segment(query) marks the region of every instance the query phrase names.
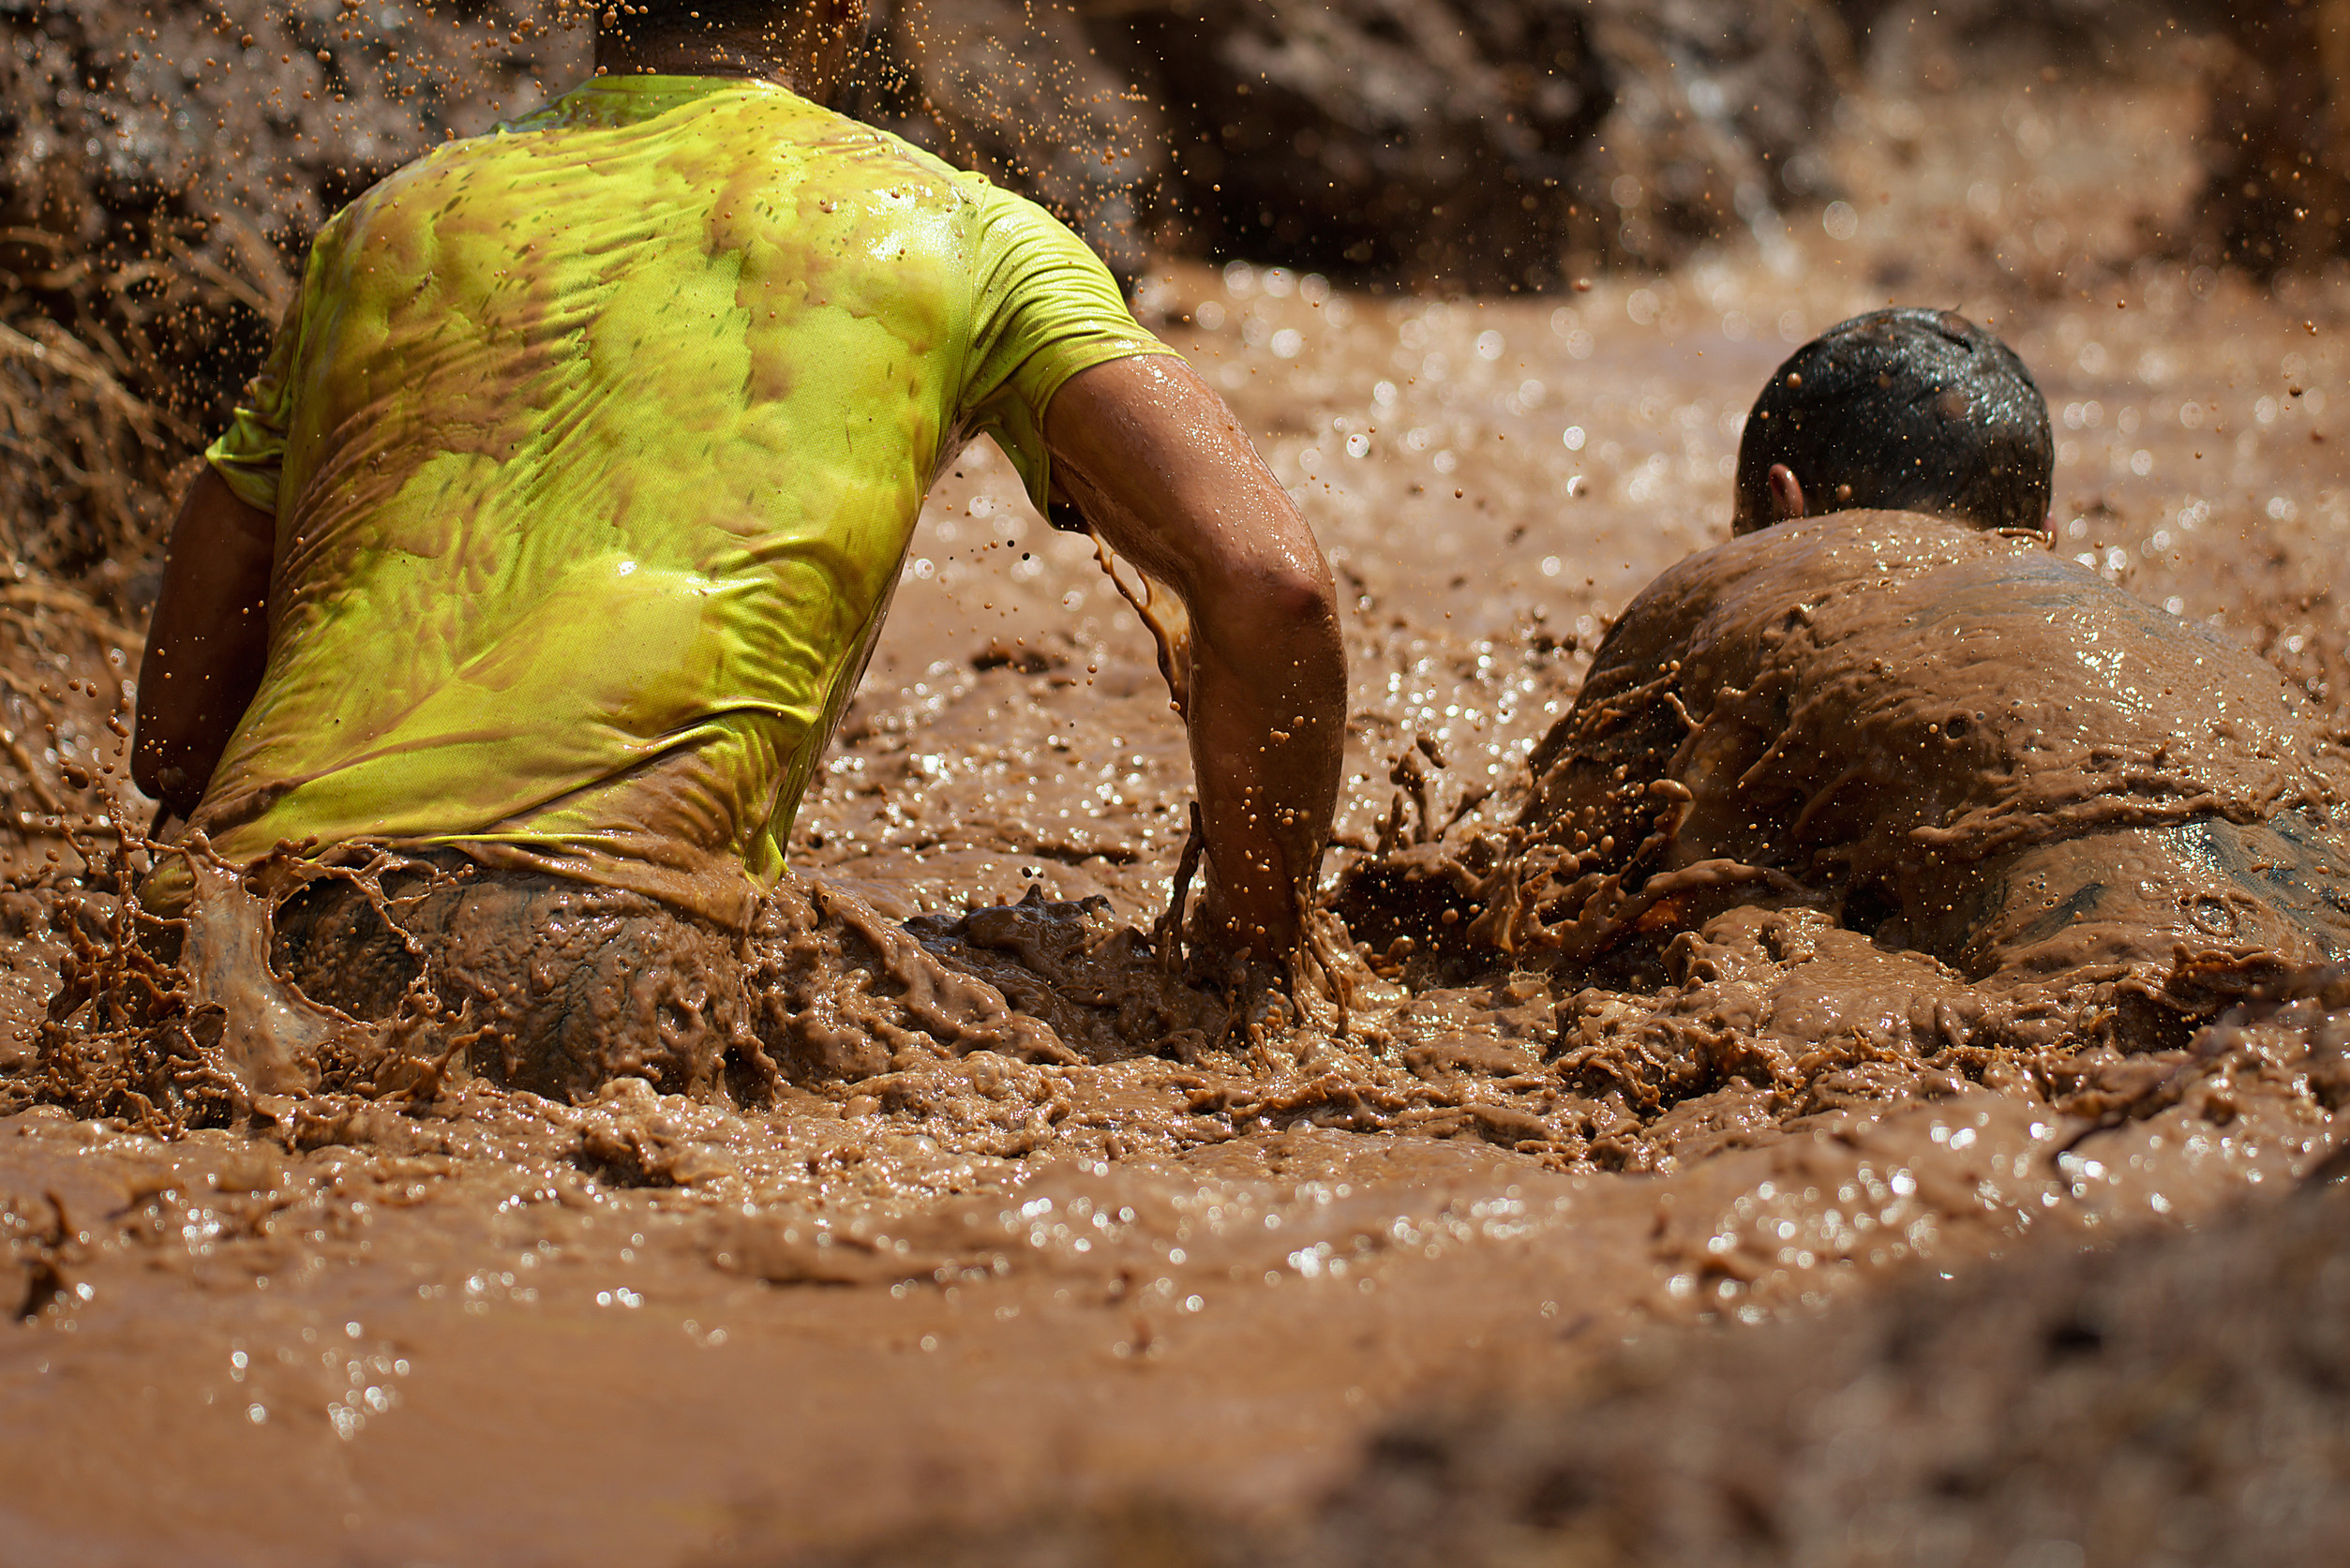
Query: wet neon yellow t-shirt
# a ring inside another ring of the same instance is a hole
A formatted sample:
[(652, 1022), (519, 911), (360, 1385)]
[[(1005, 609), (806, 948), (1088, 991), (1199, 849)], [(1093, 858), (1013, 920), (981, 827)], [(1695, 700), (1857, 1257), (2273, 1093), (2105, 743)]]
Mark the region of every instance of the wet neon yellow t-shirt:
[(1079, 369), (1162, 348), (1132, 321), (1105, 268), (1071, 233), (1031, 203), (774, 85), (726, 78), (601, 78), (494, 135), (442, 148), (394, 174), (332, 219), (314, 243), (301, 294), (235, 422), (208, 455), (240, 497), (277, 518), (267, 670), (193, 821), (231, 860), (257, 859), (283, 840), (457, 846), (479, 859), (637, 889), (732, 925), (780, 874), (794, 807), (868, 656), (929, 483), (971, 434), (995, 436), (1041, 505), (1048, 481), (1040, 425), (1052, 396)]

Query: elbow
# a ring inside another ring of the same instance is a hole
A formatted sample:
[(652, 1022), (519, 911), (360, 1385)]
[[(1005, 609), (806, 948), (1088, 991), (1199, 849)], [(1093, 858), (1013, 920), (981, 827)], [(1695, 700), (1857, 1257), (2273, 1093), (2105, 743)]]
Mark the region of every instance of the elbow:
[(1344, 656), (1333, 585), (1327, 573), (1304, 564), (1281, 563), (1219, 583), (1191, 604), (1197, 652), (1234, 673), (1303, 696), (1319, 693), (1322, 699), (1343, 703)]
[(1337, 609), (1335, 587), (1327, 569), (1313, 571), (1290, 567), (1275, 575), (1267, 589), (1267, 609), (1285, 624), (1302, 628), (1335, 621)]
[(1310, 634), (1318, 627), (1335, 626), (1337, 616), (1335, 588), (1327, 569), (1285, 562), (1251, 573), (1238, 582), (1228, 584), (1222, 598), (1229, 612), (1254, 629), (1291, 635)]

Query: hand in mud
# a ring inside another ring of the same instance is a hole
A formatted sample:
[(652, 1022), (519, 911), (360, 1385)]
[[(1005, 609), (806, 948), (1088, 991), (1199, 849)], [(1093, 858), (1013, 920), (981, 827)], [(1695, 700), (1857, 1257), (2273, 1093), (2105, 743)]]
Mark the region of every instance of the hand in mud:
[(1255, 951), (1251, 935), (1241, 929), (1210, 870), (1202, 875), (1187, 934), (1188, 975), (1194, 983), (1221, 990), (1232, 1003), (1234, 1027), (1256, 1030), (1286, 1026), (1295, 1022), (1299, 1012), (1295, 993), (1305, 974), (1304, 955), (1297, 948), (1269, 959)]
[(1186, 938), (1184, 978), (1190, 985), (1222, 993), (1228, 1007), (1227, 1030), (1260, 1037), (1265, 1030), (1282, 1028), (1295, 1020), (1296, 1008), (1291, 995), (1296, 980), (1295, 954), (1273, 960), (1261, 956), (1236, 928), (1226, 904), (1210, 883), (1194, 903)]
[(1184, 935), (1189, 967), (1195, 980), (1225, 984), (1228, 989), (1244, 971), (1263, 970), (1286, 975), (1289, 958), (1268, 959), (1256, 953), (1254, 936), (1235, 915), (1211, 863), (1203, 861)]
[(1268, 1036), (1279, 1038), (1297, 1025), (1302, 1012), (1293, 993), (1297, 979), (1293, 960), (1270, 961), (1242, 952), (1235, 955), (1228, 969), (1227, 994), (1231, 1002), (1230, 1027), (1261, 1042)]
[(1222, 973), (1231, 967), (1232, 961), (1246, 954), (1249, 947), (1236, 924), (1212, 863), (1202, 859), (1197, 874), (1192, 899), (1185, 919), (1183, 936), (1189, 968), (1198, 977)]

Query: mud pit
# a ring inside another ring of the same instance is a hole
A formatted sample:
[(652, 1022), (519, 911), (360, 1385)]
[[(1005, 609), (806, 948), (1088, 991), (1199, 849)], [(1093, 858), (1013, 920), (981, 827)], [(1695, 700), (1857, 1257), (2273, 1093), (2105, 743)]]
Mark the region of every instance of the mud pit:
[[(1154, 1507), (1273, 1531), (1340, 1484), (1383, 1487), (1363, 1443), (1463, 1386), (1536, 1410), (1639, 1338), (1671, 1368), (1695, 1324), (1754, 1336), (1930, 1274), (2253, 1215), (2330, 1156), (2350, 1071), (2323, 977), (2282, 980), (2181, 1042), (2097, 1026), (1983, 1039), (1949, 968), (1814, 908), (1733, 903), (1652, 968), (1477, 964), (1436, 938), (1372, 943), (1336, 1006), (1229, 1008), (1215, 982), (1170, 990), (1150, 938), (1187, 840), (1188, 765), (1148, 638), (1080, 541), (1046, 531), (993, 451), (973, 449), (932, 499), (875, 669), (800, 820), (801, 889), (765, 938), (812, 1029), (776, 1031), (768, 1102), (664, 1096), (630, 1078), (575, 1106), (431, 1068), (422, 1050), (322, 1051), (320, 1092), (255, 1077), (239, 1004), (167, 1027), (121, 945), (111, 839), (83, 835), (90, 856), (21, 828), (7, 842), (7, 1094), (0, 1167), (14, 1327), (0, 1331), (0, 1505), (19, 1551), (50, 1561), (773, 1561), (819, 1551), (934, 1555), (942, 1537), (1025, 1541), (1019, 1520)], [(2166, 89), (2053, 91), (2037, 82), (1961, 99), (1849, 99), (1843, 212), (1683, 270), (1539, 301), (1376, 300), (1251, 266), (1155, 276), (1143, 299), (1250, 423), (1331, 553), (1350, 604), (1355, 724), (1339, 862), (1407, 854), (1523, 799), (1527, 753), (1572, 702), (1606, 620), (1665, 566), (1726, 536), (1738, 415), (1793, 342), (1893, 294), (1991, 321), (2032, 366), (2058, 421), (2057, 547), (2142, 599), (2263, 654), (2337, 724), (2346, 626), (2330, 595), (2350, 513), (2341, 465), (2340, 283), (2247, 284), (2137, 251), (2131, 202), (2167, 216), (2196, 187), (2184, 99)], [(113, 745), (104, 722), (137, 647), (17, 585), (9, 593), (12, 732), (46, 681), (60, 756), (22, 761), (65, 805)], [(1496, 1474), (1478, 1430), (1540, 1431), (1489, 1413), (1437, 1444)], [(61, 969), (94, 997), (44, 1035)], [(2008, 1560), (1987, 1528), (1941, 1561)], [(171, 1036), (173, 1056), (127, 1057), (118, 1044)]]

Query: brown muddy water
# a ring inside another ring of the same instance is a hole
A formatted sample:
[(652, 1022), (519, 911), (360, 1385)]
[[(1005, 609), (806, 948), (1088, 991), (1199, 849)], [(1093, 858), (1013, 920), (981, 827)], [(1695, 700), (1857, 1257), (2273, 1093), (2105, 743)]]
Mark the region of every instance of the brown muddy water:
[[(1995, 1010), (1956, 968), (1797, 900), (1728, 904), (1654, 965), (1481, 960), (1435, 931), (1341, 956), (1341, 999), (1246, 1008), (1166, 978), (1153, 937), (1187, 841), (1189, 765), (1149, 638), (1082, 540), (1046, 530), (990, 448), (969, 450), (931, 499), (874, 669), (800, 818), (797, 887), (761, 933), (759, 984), (797, 1019), (771, 1099), (666, 1097), (629, 1078), (573, 1105), (333, 1044), (319, 1092), (220, 1072), (263, 1006), (303, 1007), (248, 963), (180, 982), (224, 1008), (206, 1031), (141, 1025), (141, 980), (113, 943), (115, 869), (103, 825), (73, 846), (17, 829), (6, 841), (0, 1308), (0, 1559), (54, 1563), (765, 1562), (988, 1537), (1019, 1561), (1022, 1520), (1174, 1510), (1224, 1544), (1379, 1509), (1427, 1476), (1397, 1477), (1398, 1431), (1444, 1432), (1464, 1499), (1559, 1432), (1524, 1411), (1588, 1406), (1627, 1434), (1769, 1430), (1811, 1388), (1853, 1376), (1848, 1344), (1974, 1300), (1996, 1328), (2003, 1277), (2070, 1285), (2073, 1254), (2131, 1258), (2193, 1229), (2291, 1237), (2268, 1217), (2343, 1143), (2340, 986), (2304, 971), (2190, 1035), (2136, 1034), (2093, 1006), (2038, 1034), (1978, 1027)], [(2345, 675), (2343, 279), (2253, 286), (2138, 247), (2196, 188), (2183, 96), (2032, 83), (1953, 99), (1850, 98), (1838, 116), (1847, 201), (1677, 272), (1536, 299), (1379, 299), (1250, 264), (1154, 275), (1141, 303), (1234, 404), (1318, 530), (1348, 603), (1355, 714), (1333, 875), (1505, 820), (1529, 791), (1528, 753), (1571, 706), (1608, 620), (1676, 560), (1726, 539), (1740, 415), (1774, 365), (1818, 329), (1887, 301), (1953, 306), (1997, 327), (2035, 371), (2058, 426), (2055, 548), (2149, 605), (2247, 649), (2301, 694), (2311, 745), (2332, 745)], [(138, 644), (14, 584), (7, 742), (58, 770), (109, 784)], [(1822, 1526), (1823, 1561), (2130, 1561), (2048, 1523), (1919, 1519), (1869, 1533)], [(195, 1127), (140, 1111), (167, 1098), (124, 1043), (180, 1042)], [(2017, 1442), (2029, 1379), (1955, 1423)], [(1696, 1373), (1745, 1356), (1779, 1368), (1744, 1405)], [(1665, 1550), (1599, 1536), (1540, 1547), (1559, 1561), (1639, 1561)], [(1355, 1555), (1435, 1561), (1395, 1544), (1448, 1517), (1426, 1508)], [(1428, 1414), (1474, 1394), (1505, 1412), (1449, 1427)], [(101, 994), (48, 1025), (63, 971)], [(1085, 1548), (1098, 1561), (1158, 1550), (1148, 1531)], [(1482, 1561), (1535, 1549), (1515, 1536), (1462, 1541)]]

